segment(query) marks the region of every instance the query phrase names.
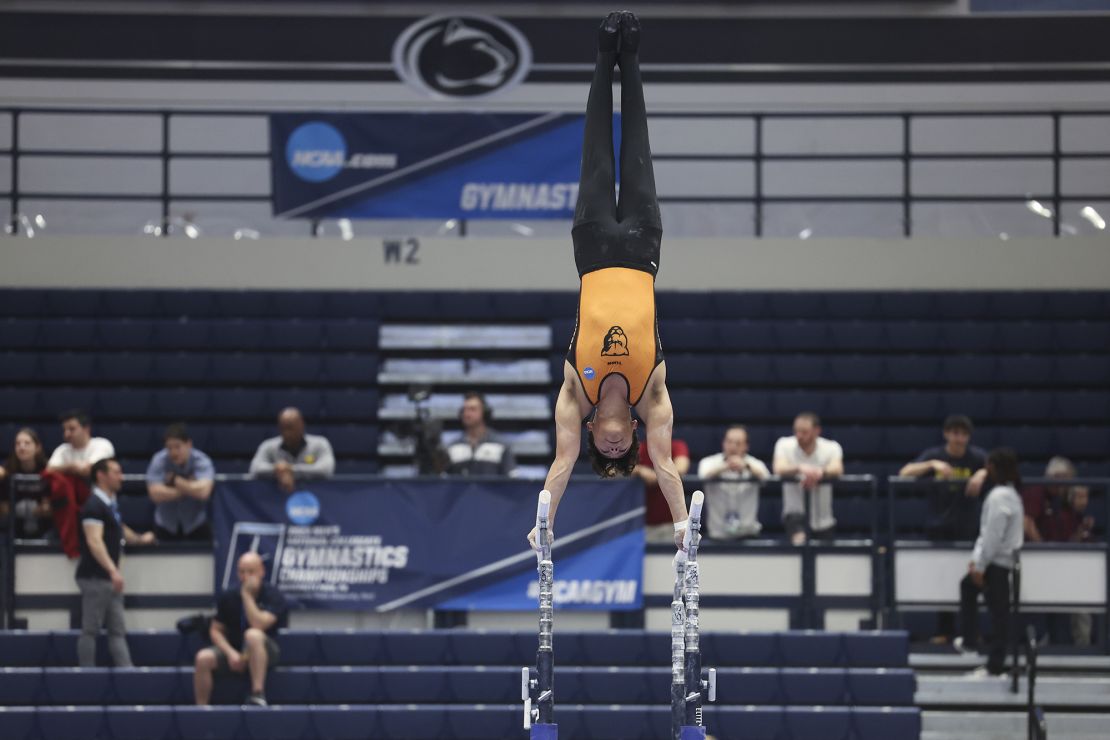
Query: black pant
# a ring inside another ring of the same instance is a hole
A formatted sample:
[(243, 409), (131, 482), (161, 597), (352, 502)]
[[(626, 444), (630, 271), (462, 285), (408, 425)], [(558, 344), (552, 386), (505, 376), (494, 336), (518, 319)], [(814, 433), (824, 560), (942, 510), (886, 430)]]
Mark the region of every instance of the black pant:
[(184, 534), (176, 531), (172, 532), (156, 524), (154, 528), (155, 535), (159, 541), (186, 541), (209, 542), (212, 540), (212, 533), (210, 523), (204, 522), (191, 532)]
[(964, 577), (961, 583), (961, 611), (962, 633), (965, 646), (972, 649), (977, 648), (979, 642), (978, 597), (982, 590), (991, 619), (991, 637), (988, 648), (988, 671), (993, 674), (1001, 674), (1004, 670), (1004, 664), (1009, 635), (1010, 607), (1010, 569), (990, 564), (984, 574), (984, 582), (981, 590), (972, 580), (970, 574)]
[[(606, 267), (629, 267), (657, 274), (662, 230), (649, 143), (646, 111), (637, 54), (622, 52), (619, 56), (611, 52), (599, 52), (587, 105), (579, 191), (572, 231), (576, 264), (580, 275)], [(620, 168), (621, 182), (619, 202), (616, 198), (613, 141), (613, 68), (618, 61), (621, 68), (621, 139)]]

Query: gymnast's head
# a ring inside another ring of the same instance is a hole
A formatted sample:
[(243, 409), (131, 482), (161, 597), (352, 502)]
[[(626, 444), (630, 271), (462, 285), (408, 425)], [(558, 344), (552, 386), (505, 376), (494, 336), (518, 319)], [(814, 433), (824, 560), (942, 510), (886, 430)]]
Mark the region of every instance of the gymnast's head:
[(602, 478), (611, 478), (619, 476), (630, 476), (637, 463), (639, 452), (639, 441), (635, 432), (638, 424), (637, 420), (631, 418), (631, 410), (613, 415), (603, 414), (600, 405), (595, 411), (593, 419), (587, 422), (587, 449), (593, 470)]

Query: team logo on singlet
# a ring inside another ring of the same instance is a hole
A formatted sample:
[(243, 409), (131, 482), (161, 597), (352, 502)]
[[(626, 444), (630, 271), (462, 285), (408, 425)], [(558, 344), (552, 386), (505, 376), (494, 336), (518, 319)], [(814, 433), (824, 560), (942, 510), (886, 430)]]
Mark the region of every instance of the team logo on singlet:
[(628, 339), (622, 327), (614, 325), (608, 331), (603, 341), (602, 356), (629, 356)]

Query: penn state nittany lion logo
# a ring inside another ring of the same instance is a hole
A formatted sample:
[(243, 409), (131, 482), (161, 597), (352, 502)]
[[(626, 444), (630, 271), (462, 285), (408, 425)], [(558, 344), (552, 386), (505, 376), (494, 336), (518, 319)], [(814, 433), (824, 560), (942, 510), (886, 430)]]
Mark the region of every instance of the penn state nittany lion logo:
[(517, 29), (502, 20), (487, 16), (455, 15), (451, 16), (435, 16), (419, 21), (406, 29), (397, 40), (393, 49), (393, 64), (398, 75), (407, 83), (436, 97), (477, 98), (517, 84), (527, 73), (531, 63), (531, 49), (526, 39)]
[(629, 356), (628, 339), (622, 327), (614, 325), (608, 331), (603, 341), (602, 356)]

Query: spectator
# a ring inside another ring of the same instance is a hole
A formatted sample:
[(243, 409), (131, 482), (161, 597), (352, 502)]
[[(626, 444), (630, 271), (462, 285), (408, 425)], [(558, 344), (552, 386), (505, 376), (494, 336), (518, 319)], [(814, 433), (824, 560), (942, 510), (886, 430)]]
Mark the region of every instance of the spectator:
[[(1047, 485), (1026, 487), (1022, 493), (1024, 512), (1024, 532), (1027, 542), (1089, 542), (1095, 519), (1088, 514), (1089, 492), (1086, 486)], [(1072, 644), (1079, 646), (1090, 646), (1092, 618), (1090, 613), (1048, 614), (1048, 629), (1050, 641), (1063, 644), (1069, 631)], [(1072, 479), (1076, 477), (1076, 468), (1067, 458), (1056, 456), (1047, 463), (1045, 478)]]
[(970, 444), (973, 428), (972, 420), (964, 415), (951, 415), (945, 419), (943, 427), (944, 445), (926, 449), (914, 460), (901, 468), (898, 475), (934, 481), (951, 481), (950, 485), (929, 485), (930, 520), (925, 523), (926, 533), (933, 540), (972, 540), (976, 532), (977, 499), (985, 478), (986, 451)]
[(976, 675), (1002, 675), (1008, 638), (1010, 599), (1010, 575), (1015, 563), (1015, 557), (1023, 543), (1023, 515), (1022, 502), (1017, 490), (1021, 486), (1016, 454), (1008, 448), (997, 448), (987, 458), (988, 475), (995, 484), (984, 501), (981, 515), (980, 530), (968, 567), (968, 573), (961, 582), (961, 611), (962, 637), (956, 641), (957, 650), (975, 650), (978, 646), (978, 596), (983, 592), (991, 620), (991, 637), (986, 668), (977, 670)]
[(304, 418), (298, 409), (290, 407), (283, 410), (278, 417), (279, 436), (268, 439), (261, 443), (251, 463), (249, 473), (255, 477), (274, 477), (281, 489), (286, 492), (293, 492), (299, 480), (330, 478), (335, 472), (335, 459), (330, 442), (323, 436), (306, 434)]
[[(7, 481), (10, 475), (38, 475), (38, 480), (26, 485), (20, 483), (17, 487), (17, 499), (15, 503), (15, 534), (21, 538), (41, 538), (49, 531), (52, 521), (49, 478), (42, 475), (46, 467), (46, 458), (41, 440), (33, 429), (23, 427), (16, 434), (12, 453), (0, 468), (0, 481)], [(0, 519), (5, 519), (9, 514), (8, 491), (0, 486)]]
[(164, 434), (164, 448), (153, 456), (146, 473), (148, 494), (155, 504), (155, 533), (159, 540), (192, 540), (207, 541), (211, 539), (211, 531), (207, 515), (207, 503), (213, 490), (215, 472), (213, 464), (208, 456), (194, 447), (186, 425), (182, 423), (169, 425)]
[(764, 463), (749, 454), (748, 432), (744, 426), (732, 425), (726, 431), (722, 440), (722, 452), (704, 458), (699, 462), (697, 474), (703, 481), (706, 498), (705, 521), (708, 537), (723, 540), (758, 536), (762, 527), (758, 519), (760, 482), (770, 477), (770, 472)]
[(476, 392), (467, 392), (459, 414), (462, 431), (460, 437), (447, 446), (448, 466), (446, 471), (448, 475), (458, 476), (481, 475), (511, 475), (516, 466), (511, 447), (493, 430), (488, 426), (492, 413), (483, 395)]
[(79, 556), (79, 541), (78, 512), (90, 496), (89, 481), (92, 465), (101, 460), (115, 457), (113, 444), (106, 439), (91, 436), (91, 419), (85, 411), (71, 410), (60, 415), (64, 442), (55, 449), (47, 464), (47, 470), (57, 475), (65, 477), (65, 482), (52, 486), (52, 506), (55, 524), (64, 551), (71, 559)]
[(820, 537), (831, 535), (834, 531), (836, 522), (832, 506), (832, 484), (824, 481), (843, 475), (843, 452), (840, 443), (821, 437), (821, 425), (819, 417), (814, 412), (803, 412), (794, 419), (794, 436), (780, 437), (775, 444), (773, 459), (773, 472), (782, 478), (798, 482), (783, 482), (783, 522), (792, 544), (799, 545), (806, 543), (804, 491), (808, 493), (809, 505), (809, 525), (814, 535)]
[(97, 636), (102, 626), (107, 626), (111, 656), (116, 667), (132, 667), (126, 637), (123, 594), (124, 580), (119, 568), (122, 544), (152, 544), (155, 540), (152, 531), (139, 535), (121, 521), (115, 496), (122, 486), (123, 474), (119, 463), (114, 457), (96, 461), (92, 466), (93, 482), (92, 493), (81, 510), (80, 560), (76, 572), (77, 584), (82, 596), (82, 632), (77, 642), (78, 660), (81, 667), (95, 666)]
[[(645, 485), (645, 533), (646, 541), (652, 543), (675, 543), (675, 530), (671, 512), (658, 481), (658, 477), (648, 451), (648, 445), (642, 443), (639, 447), (637, 464), (631, 474), (641, 479)], [(671, 454), (678, 475), (683, 476), (688, 472), (691, 464), (688, 445), (682, 440), (672, 436)]]
[(267, 706), (264, 690), (267, 671), (277, 665), (281, 652), (274, 638), (279, 628), (284, 626), (287, 609), (282, 593), (265, 579), (265, 567), (261, 557), (255, 552), (246, 552), (238, 559), (237, 568), (240, 587), (221, 594), (209, 631), (212, 646), (199, 650), (195, 659), (194, 687), (196, 703), (202, 706), (210, 702), (214, 673), (249, 671), (250, 692), (248, 704)]

